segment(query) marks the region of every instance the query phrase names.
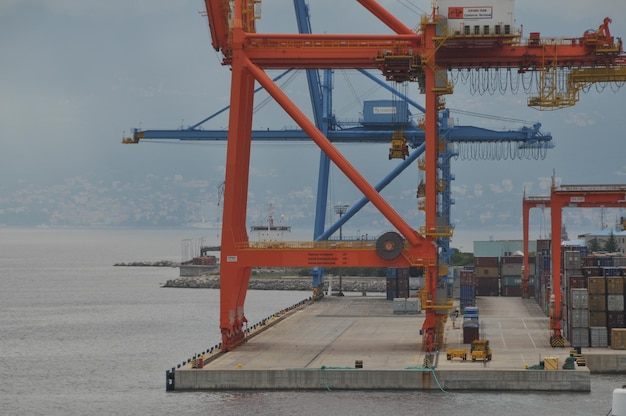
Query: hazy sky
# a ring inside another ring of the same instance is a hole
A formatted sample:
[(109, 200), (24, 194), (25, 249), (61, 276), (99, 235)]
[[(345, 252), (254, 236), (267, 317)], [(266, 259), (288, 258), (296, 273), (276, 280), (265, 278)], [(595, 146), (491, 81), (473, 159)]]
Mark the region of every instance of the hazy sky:
[[(4, 0), (0, 2), (0, 50), (3, 54), (0, 69), (0, 189), (13, 186), (21, 179), (53, 179), (85, 174), (93, 169), (110, 170), (112, 174), (143, 174), (154, 171), (175, 173), (181, 165), (197, 164), (199, 169), (217, 177), (223, 173), (224, 146), (180, 143), (122, 146), (120, 140), (132, 127), (173, 129), (195, 123), (229, 103), (230, 72), (212, 48), (208, 24), (202, 13), (205, 4), (199, 0), (108, 0)], [(524, 93), (473, 97), (466, 85), (457, 85), (454, 95), (446, 97), (447, 107), (542, 123), (543, 131), (552, 133), (556, 147), (545, 160), (534, 162), (453, 162), (455, 210), (463, 210), (463, 199), (480, 197), (483, 189), (510, 194), (518, 202), (525, 185), (533, 195), (547, 194), (548, 179), (554, 168), (564, 184), (623, 183), (626, 167), (624, 156), (626, 87), (616, 93), (607, 88), (601, 95), (593, 91), (582, 95), (579, 104), (570, 109), (542, 112), (525, 107), (527, 97)], [(536, 31), (545, 36), (581, 36), (586, 29), (596, 29), (606, 15), (613, 18), (611, 29), (614, 36), (626, 36), (626, 2), (615, 0), (593, 2), (586, 0), (517, 0), (515, 14), (517, 26), (523, 26), (524, 36)], [(329, 33), (388, 33), (355, 1), (309, 0), (313, 31)], [(318, 151), (313, 145), (264, 146), (253, 160), (257, 175), (280, 171), (277, 176), (294, 180), (288, 169), (312, 170), (303, 181), (302, 189), (315, 188)], [(336, 88), (347, 92), (334, 100), (338, 118), (358, 118), (363, 99), (391, 98), (390, 94), (358, 79), (354, 73), (335, 72)], [(292, 1), (264, 0), (258, 28), (260, 32), (296, 32)], [(355, 164), (367, 165), (373, 181), (391, 169), (384, 146), (345, 149)], [(379, 0), (409, 26), (414, 27), (431, 4), (431, 0)], [(270, 103), (257, 110), (255, 127), (278, 128), (296, 125)], [(515, 123), (457, 116), (457, 123), (500, 129), (520, 128)], [(297, 76), (285, 89), (296, 102), (308, 102), (304, 75)], [(206, 130), (224, 128), (228, 122), (224, 116), (205, 126)], [(415, 86), (408, 95), (423, 103)], [(407, 182), (415, 183), (415, 172)]]

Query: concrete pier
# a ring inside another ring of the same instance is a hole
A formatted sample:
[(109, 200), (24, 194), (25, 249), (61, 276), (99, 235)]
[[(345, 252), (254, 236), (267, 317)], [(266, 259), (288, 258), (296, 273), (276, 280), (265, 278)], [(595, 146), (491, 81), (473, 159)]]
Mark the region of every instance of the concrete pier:
[[(233, 351), (226, 353), (216, 352), (204, 355), (202, 368), (192, 368), (192, 362), (168, 374), (171, 391), (253, 389), (276, 390), (404, 390), (408, 389), (502, 391), (512, 390), (555, 391), (590, 391), (590, 371), (606, 372), (602, 366), (626, 365), (626, 351), (615, 351), (607, 348), (587, 350), (583, 352), (589, 364), (572, 370), (561, 370), (571, 348), (550, 348), (549, 343), (549, 322), (534, 301), (515, 298), (482, 297), (477, 300), (480, 313), (480, 336), (489, 340), (493, 355), (492, 360), (487, 362), (446, 358), (446, 349), (467, 349), (469, 357), (470, 344), (463, 344), (461, 318), (454, 324), (449, 319), (446, 325), (446, 346), (438, 354), (430, 355), (422, 351), (420, 331), (424, 314), (408, 315), (394, 314), (392, 303), (379, 294), (364, 296), (327, 297), (322, 300), (305, 304), (251, 331), (248, 341)], [(534, 370), (525, 368), (536, 365), (547, 357), (558, 362), (558, 370)]]

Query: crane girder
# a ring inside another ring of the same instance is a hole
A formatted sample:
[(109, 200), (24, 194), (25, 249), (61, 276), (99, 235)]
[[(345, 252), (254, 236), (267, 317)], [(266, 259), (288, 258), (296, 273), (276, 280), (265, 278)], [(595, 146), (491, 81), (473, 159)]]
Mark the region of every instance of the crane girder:
[(213, 47), (216, 51), (220, 51), (226, 56), (231, 55), (230, 34), (229, 22), (231, 17), (231, 2), (228, 0), (205, 0), (205, 3)]

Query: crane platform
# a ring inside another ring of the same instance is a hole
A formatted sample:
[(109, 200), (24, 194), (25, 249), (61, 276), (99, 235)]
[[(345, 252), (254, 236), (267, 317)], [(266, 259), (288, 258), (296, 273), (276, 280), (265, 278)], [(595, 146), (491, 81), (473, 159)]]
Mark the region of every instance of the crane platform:
[[(306, 302), (250, 330), (247, 342), (227, 353), (216, 350), (167, 373), (166, 389), (180, 391), (227, 390), (475, 390), (590, 391), (590, 375), (593, 370), (602, 372), (603, 361), (615, 371), (614, 362), (626, 360), (626, 352), (602, 348), (587, 349), (583, 352), (588, 366), (577, 366), (575, 370), (562, 370), (561, 366), (570, 355), (570, 348), (552, 348), (549, 344), (549, 320), (532, 299), (483, 297), (477, 299), (480, 312), (480, 337), (489, 339), (493, 354), (492, 361), (446, 360), (446, 349), (464, 349), (470, 346), (463, 343), (462, 329), (447, 321), (445, 348), (439, 353), (422, 352), (420, 330), (424, 315), (394, 315), (392, 302), (378, 294), (363, 296), (326, 297), (321, 300)], [(558, 360), (559, 369), (553, 371), (529, 369), (547, 357)]]

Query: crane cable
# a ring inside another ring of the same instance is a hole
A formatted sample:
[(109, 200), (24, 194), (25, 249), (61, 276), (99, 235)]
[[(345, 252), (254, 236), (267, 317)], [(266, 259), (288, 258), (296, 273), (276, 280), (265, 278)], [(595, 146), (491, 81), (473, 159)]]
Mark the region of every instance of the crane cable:
[[(256, 113), (271, 101), (274, 100), (272, 96), (268, 94), (266, 98), (265, 98), (256, 105), (253, 110), (253, 113)], [(282, 88), (289, 85), (295, 78), (299, 73), (301, 71), (293, 71), (279, 86)]]

